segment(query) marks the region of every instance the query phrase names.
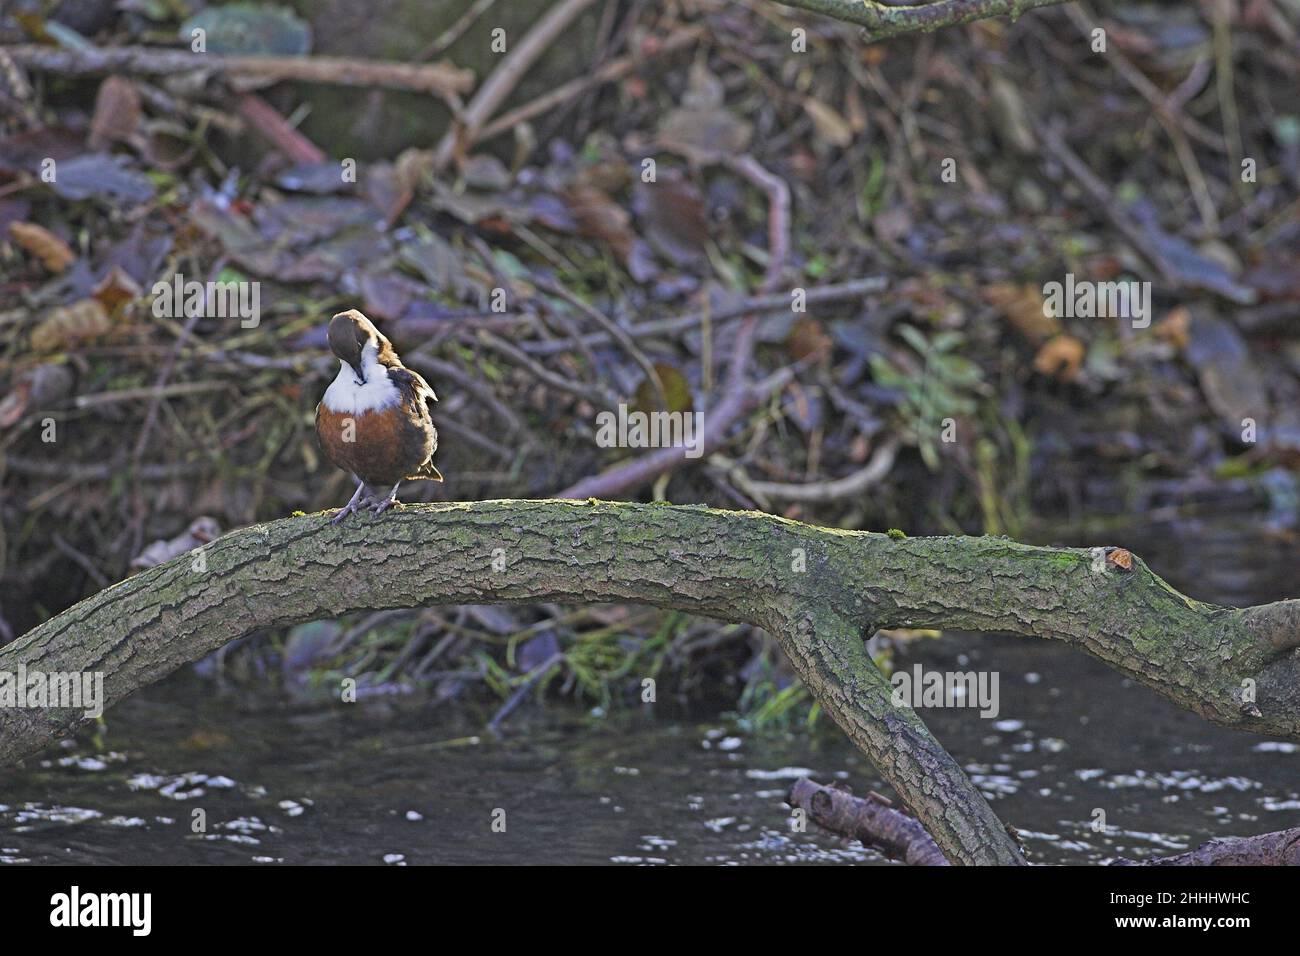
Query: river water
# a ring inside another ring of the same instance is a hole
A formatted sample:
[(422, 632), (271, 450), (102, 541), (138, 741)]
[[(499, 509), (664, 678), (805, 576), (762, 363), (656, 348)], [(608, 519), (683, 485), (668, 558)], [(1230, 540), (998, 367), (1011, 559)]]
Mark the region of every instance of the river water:
[[(721, 715), (664, 715), (642, 710), (596, 715), (560, 704), (525, 708), (510, 720), (504, 740), (484, 733), (482, 717), (408, 697), (325, 709), (289, 705), (264, 688), (222, 692), (187, 669), (110, 710), (103, 738), (57, 747), (21, 769), (0, 769), (0, 863), (529, 863), (704, 864), (887, 862), (859, 845), (821, 832), (791, 833), (784, 792), (797, 775), (845, 782), (857, 793), (885, 789), (872, 769), (828, 722), (814, 732), (747, 734)], [(1042, 640), (950, 633), (909, 645), (896, 667), (999, 672), (1000, 714), (990, 721), (967, 709), (923, 709), (922, 716), (1020, 835), (1036, 863), (1083, 863), (1175, 853), (1217, 836), (1245, 835), (1300, 825), (1300, 746), (1212, 726), (1074, 650)], [(1202, 600), (1241, 605), (1300, 595), (1300, 543), (1245, 517), (1151, 525), (1107, 534), (1069, 528), (1035, 536), (1038, 543), (1126, 545), (1185, 593)]]

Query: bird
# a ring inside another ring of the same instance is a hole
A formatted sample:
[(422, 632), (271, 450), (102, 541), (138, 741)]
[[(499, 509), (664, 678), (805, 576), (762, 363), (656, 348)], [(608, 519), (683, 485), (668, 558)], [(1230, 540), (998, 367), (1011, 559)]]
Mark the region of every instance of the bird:
[[(353, 474), (359, 485), (349, 502), (331, 520), (336, 524), (363, 508), (370, 508), (377, 516), (397, 504), (397, 489), (403, 481), (424, 479), (443, 482), (443, 476), (431, 461), (439, 442), (430, 412), (430, 402), (437, 402), (437, 395), (420, 374), (404, 366), (389, 340), (359, 310), (351, 309), (332, 316), (326, 335), (331, 350), (340, 362), (339, 372), (325, 392), (316, 410), (316, 431), (322, 451), (334, 465)], [(383, 498), (364, 494), (369, 485), (392, 489)]]

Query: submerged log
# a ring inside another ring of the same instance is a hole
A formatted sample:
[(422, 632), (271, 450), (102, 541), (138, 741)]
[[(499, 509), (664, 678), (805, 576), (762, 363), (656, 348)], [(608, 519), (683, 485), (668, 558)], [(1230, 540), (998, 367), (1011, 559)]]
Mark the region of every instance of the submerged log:
[[(800, 778), (790, 789), (786, 801), (792, 808), (801, 809), (819, 826), (833, 833), (856, 840), (889, 856), (917, 866), (941, 866), (949, 864), (938, 846), (916, 819), (877, 799), (858, 797), (843, 789), (820, 785), (807, 778)], [(1252, 836), (1213, 839), (1195, 850), (1171, 856), (1137, 861), (1120, 858), (1112, 862), (1112, 866), (1300, 866), (1300, 827)]]

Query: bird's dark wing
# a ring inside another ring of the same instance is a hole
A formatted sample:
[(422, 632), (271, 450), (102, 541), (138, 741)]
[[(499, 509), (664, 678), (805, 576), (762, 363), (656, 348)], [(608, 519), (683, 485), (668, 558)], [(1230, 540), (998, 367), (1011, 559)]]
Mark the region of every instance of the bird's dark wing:
[(404, 401), (413, 403), (417, 402), (438, 401), (437, 397), (433, 390), (419, 373), (400, 365), (388, 367), (389, 378), (397, 387), (402, 394)]

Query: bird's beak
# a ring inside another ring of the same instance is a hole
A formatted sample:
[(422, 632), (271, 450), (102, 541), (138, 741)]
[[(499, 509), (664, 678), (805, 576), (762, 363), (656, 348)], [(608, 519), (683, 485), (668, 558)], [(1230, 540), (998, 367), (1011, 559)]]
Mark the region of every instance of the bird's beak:
[(349, 363), (356, 375), (356, 383), (358, 386), (362, 386), (366, 384), (366, 378), (364, 373), (360, 366), (356, 364)]

